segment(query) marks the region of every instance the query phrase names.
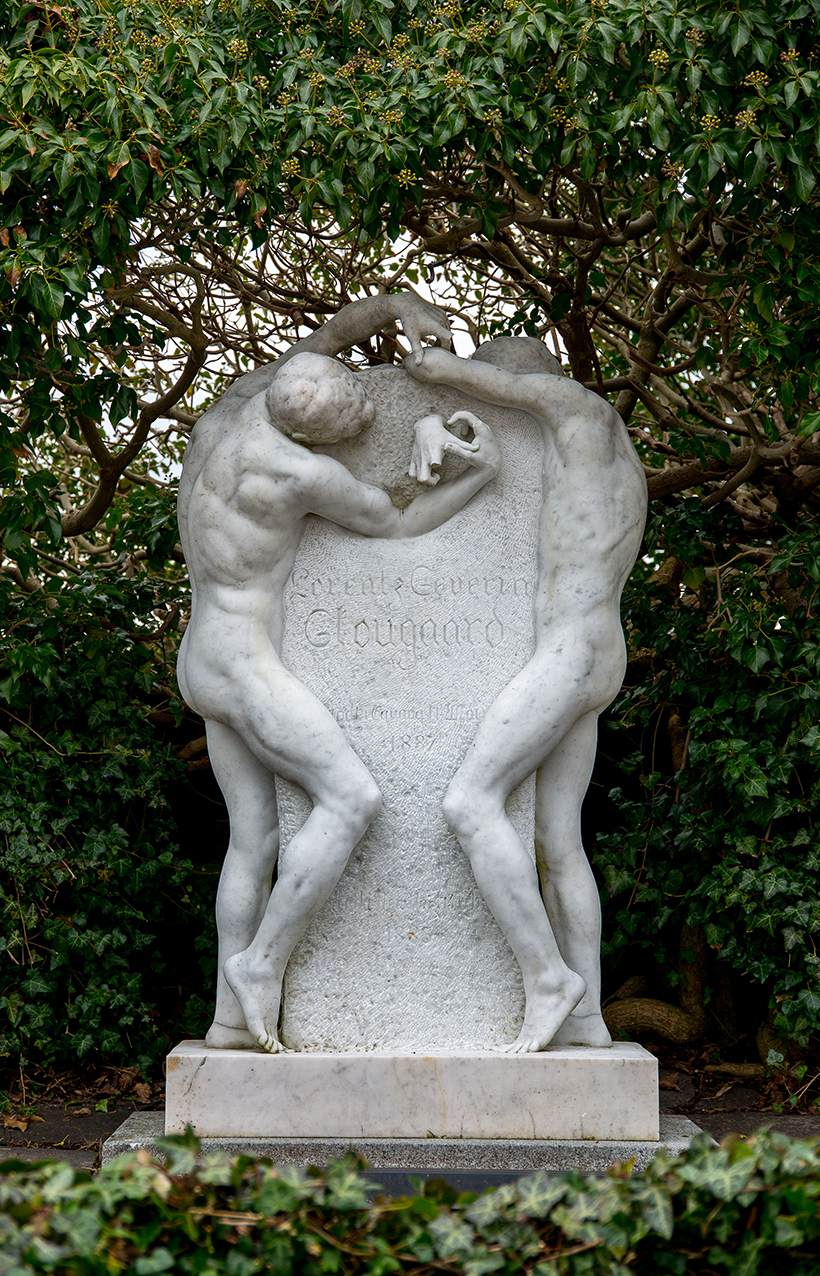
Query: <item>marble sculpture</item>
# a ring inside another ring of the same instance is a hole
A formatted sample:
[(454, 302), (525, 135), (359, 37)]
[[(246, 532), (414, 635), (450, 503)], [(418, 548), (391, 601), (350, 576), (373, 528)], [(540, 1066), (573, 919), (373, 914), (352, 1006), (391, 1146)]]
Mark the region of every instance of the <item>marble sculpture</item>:
[[(197, 423), (185, 456), (179, 496), (180, 533), (192, 584), (192, 614), (180, 651), (178, 674), (183, 697), (205, 720), (211, 764), (228, 806), (232, 834), (217, 894), (218, 975), (215, 1017), (206, 1039), (208, 1047), (282, 1049), (278, 1029), (282, 983), (292, 948), (329, 897), (381, 803), (379, 788), (328, 709), (282, 664), (283, 598), (308, 513), (317, 514), (361, 535), (394, 538), (418, 537), (454, 517), (504, 463), (488, 426), (474, 412), (458, 411), (447, 422), (435, 413), (417, 421), (408, 472), (429, 487), (401, 513), (382, 489), (359, 481), (337, 460), (310, 449), (352, 437), (373, 423), (375, 409), (361, 378), (333, 357), (398, 320), (413, 350), (403, 366), (414, 379), (524, 412), (538, 424), (544, 440), (543, 500), (539, 531), (534, 654), (492, 704), (447, 789), (442, 812), (470, 861), (477, 884), (520, 965), (527, 1000), (523, 1028), (506, 1049), (526, 1053), (554, 1045), (610, 1045), (600, 1007), (600, 910), (596, 887), (580, 838), (580, 810), (594, 761), (598, 716), (619, 690), (627, 658), (618, 609), (621, 592), (640, 545), (646, 507), (645, 476), (622, 421), (606, 401), (568, 378), (539, 342), (509, 338), (489, 342), (469, 360), (421, 344), (425, 335), (450, 345), (446, 315), (410, 292), (355, 301), (271, 366), (242, 377)], [(313, 811), (293, 837), (271, 890), (279, 849), (275, 775), (297, 782), (310, 796)], [(535, 771), (536, 781), (535, 863), (506, 814), (505, 803), (515, 786)], [(467, 469), (438, 484), (445, 452), (461, 458)]]

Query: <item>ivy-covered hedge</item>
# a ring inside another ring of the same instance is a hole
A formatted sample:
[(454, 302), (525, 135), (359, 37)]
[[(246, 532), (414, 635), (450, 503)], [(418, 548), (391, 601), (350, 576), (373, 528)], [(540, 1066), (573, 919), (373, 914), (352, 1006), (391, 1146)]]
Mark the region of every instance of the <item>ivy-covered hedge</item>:
[(679, 1161), (658, 1157), (644, 1175), (632, 1177), (628, 1166), (599, 1177), (539, 1172), (481, 1195), (459, 1194), (439, 1181), (428, 1182), (415, 1197), (368, 1202), (369, 1182), (353, 1159), (330, 1164), (325, 1171), (275, 1168), (268, 1161), (210, 1155), (196, 1167), (197, 1142), (191, 1135), (162, 1141), (169, 1160), (164, 1168), (143, 1152), (111, 1162), (95, 1178), (54, 1161), (28, 1167), (14, 1161), (0, 1165), (0, 1276), (69, 1273), (97, 1276), (126, 1271), (137, 1276), (166, 1272), (221, 1276), (353, 1274), (431, 1276), (435, 1273), (530, 1273), (534, 1276), (644, 1276), (708, 1274), (817, 1276), (820, 1266), (820, 1146), (760, 1132), (748, 1143), (732, 1138), (717, 1149), (702, 1135)]
[[(212, 913), (218, 865), (195, 864), (180, 849), (180, 835), (171, 800), (184, 782), (185, 767), (149, 720), (155, 706), (182, 712), (171, 692), (158, 686), (167, 670), (140, 635), (155, 629), (156, 590), (149, 585), (81, 572), (69, 587), (42, 597), (15, 594), (8, 582), (0, 581), (0, 608), (6, 630), (0, 658), (0, 1062), (52, 1064), (98, 1057), (149, 1068), (184, 1030), (202, 1031), (209, 1020), (200, 991), (209, 985), (215, 963)], [(193, 954), (199, 942), (202, 970)]]
[[(705, 511), (699, 497), (686, 497), (673, 509), (651, 514), (647, 529), (648, 560), (637, 564), (624, 593), (623, 616), (629, 637), (631, 662), (625, 686), (602, 726), (601, 752), (618, 760), (609, 823), (590, 844), (595, 870), (605, 885), (603, 966), (609, 980), (647, 970), (649, 997), (680, 998), (691, 1020), (675, 1040), (696, 1040), (706, 1031), (724, 1041), (752, 1038), (769, 1014), (779, 1036), (807, 1047), (820, 1036), (820, 983), (817, 821), (820, 814), (820, 620), (814, 602), (820, 581), (820, 537), (810, 524), (780, 537), (776, 551), (737, 550), (745, 535), (735, 510)], [(643, 1002), (617, 1020), (617, 1026), (640, 1032)], [(772, 1041), (757, 1037), (764, 1061)]]

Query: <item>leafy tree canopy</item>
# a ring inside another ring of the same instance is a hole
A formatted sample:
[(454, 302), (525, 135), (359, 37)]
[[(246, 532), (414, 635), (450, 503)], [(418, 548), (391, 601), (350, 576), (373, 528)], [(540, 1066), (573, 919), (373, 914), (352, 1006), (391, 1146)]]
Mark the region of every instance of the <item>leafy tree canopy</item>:
[[(6, 587), (59, 616), (78, 616), (76, 600), (139, 584), (127, 641), (154, 652), (145, 682), (154, 714), (178, 715), (167, 667), (185, 617), (184, 579), (172, 508), (184, 437), (216, 393), (360, 295), (425, 283), (474, 342), (506, 331), (541, 336), (561, 352), (573, 375), (617, 404), (646, 468), (653, 507), (647, 561), (638, 566), (626, 607), (632, 650), (628, 685), (614, 718), (628, 737), (619, 817), (631, 833), (602, 839), (598, 866), (613, 899), (609, 933), (652, 949), (690, 1017), (679, 1040), (701, 1028), (713, 956), (765, 986), (780, 1027), (804, 1039), (820, 1025), (820, 982), (812, 937), (820, 926), (806, 845), (817, 822), (820, 713), (814, 687), (820, 646), (812, 605), (820, 576), (820, 540), (808, 532), (820, 479), (820, 262), (817, 254), (820, 0), (590, 0), (513, 0), (392, 6), (389, 0), (54, 2), (0, 0), (0, 463), (6, 490), (0, 513)], [(31, 726), (47, 737), (48, 669), (28, 659), (43, 624), (16, 603), (14, 661), (0, 675), (17, 743)], [(390, 332), (350, 353), (355, 362), (380, 363), (402, 357), (400, 335)], [(62, 684), (79, 686), (84, 645), (60, 647)], [(700, 1018), (689, 1014), (695, 969)]]
[[(73, 8), (41, 3), (3, 4), (0, 309), (6, 330), (0, 372), (5, 478), (41, 435), (61, 439), (58, 465), (46, 448), (2, 513), (7, 552), (30, 572), (27, 532), (52, 545), (94, 530), (160, 420), (190, 417), (192, 387), (204, 368), (238, 371), (261, 361), (360, 291), (399, 285), (423, 268), (478, 338), (501, 324), (558, 336), (575, 376), (609, 392), (643, 444), (654, 496), (666, 497), (708, 477), (706, 500), (730, 499), (754, 477), (792, 507), (814, 486), (820, 451), (816, 441), (818, 348), (815, 180), (818, 134), (818, 3), (653, 0), (543, 0), (439, 6), (345, 3), (198, 3), (82, 0)], [(89, 452), (85, 486), (65, 481), (61, 507), (53, 500), (58, 470), (79, 448)], [(390, 350), (370, 348), (370, 359), (390, 358)]]

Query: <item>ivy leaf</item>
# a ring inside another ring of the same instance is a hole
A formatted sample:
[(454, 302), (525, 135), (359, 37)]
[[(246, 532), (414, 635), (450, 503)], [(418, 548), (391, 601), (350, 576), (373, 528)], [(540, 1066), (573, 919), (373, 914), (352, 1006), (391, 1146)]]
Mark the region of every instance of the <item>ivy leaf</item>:
[(746, 24), (741, 22), (733, 30), (731, 41), (731, 49), (733, 54), (736, 55), (742, 47), (748, 43), (750, 38), (750, 32), (749, 28)]
[(484, 1231), (492, 1223), (507, 1216), (509, 1212), (509, 1207), (518, 1201), (518, 1185), (511, 1183), (496, 1189), (487, 1191), (477, 1198), (465, 1211), (465, 1217), (472, 1223)]
[(47, 276), (36, 276), (34, 282), (37, 299), (45, 314), (52, 320), (59, 318), (62, 312), (65, 295), (63, 288), (55, 281)]
[(816, 176), (811, 170), (801, 164), (797, 167), (796, 174), (796, 184), (798, 197), (802, 201), (808, 201), (810, 195), (816, 184)]
[(804, 414), (797, 429), (798, 436), (807, 436), (820, 431), (820, 411), (812, 411)]
[(683, 583), (693, 590), (697, 590), (706, 578), (706, 571), (704, 567), (700, 566), (690, 569), (683, 574)]
[(375, 12), (372, 16), (372, 20), (379, 33), (386, 44), (390, 44), (392, 37), (392, 26), (388, 17), (383, 13)]
[(452, 1259), (463, 1259), (470, 1251), (476, 1239), (475, 1231), (464, 1221), (448, 1213), (444, 1213), (430, 1223), (429, 1230), (434, 1240), (439, 1257), (445, 1261)]
[(728, 1154), (723, 1150), (722, 1155), (718, 1154), (699, 1164), (681, 1166), (678, 1170), (679, 1177), (688, 1183), (708, 1190), (720, 1200), (728, 1201), (745, 1188), (754, 1175), (756, 1167), (753, 1154), (747, 1157), (738, 1156), (735, 1160), (730, 1162)]
[(770, 652), (761, 644), (747, 650), (745, 658), (746, 662), (753, 673), (758, 673), (771, 658)]
[(518, 1213), (531, 1218), (545, 1218), (555, 1203), (563, 1197), (567, 1186), (559, 1179), (540, 1170), (533, 1174), (518, 1180)]
[(66, 187), (73, 173), (75, 165), (75, 157), (70, 151), (66, 151), (59, 169), (58, 180), (59, 189), (62, 190)]
[(327, 1202), (338, 1210), (353, 1210), (366, 1209), (368, 1205), (367, 1192), (378, 1189), (378, 1185), (363, 1178), (358, 1169), (348, 1161), (330, 1161), (325, 1173), (327, 1184)]
[(674, 1216), (672, 1204), (666, 1184), (651, 1183), (637, 1193), (637, 1198), (640, 1203), (642, 1215), (647, 1225), (666, 1239), (671, 1239), (674, 1228)]

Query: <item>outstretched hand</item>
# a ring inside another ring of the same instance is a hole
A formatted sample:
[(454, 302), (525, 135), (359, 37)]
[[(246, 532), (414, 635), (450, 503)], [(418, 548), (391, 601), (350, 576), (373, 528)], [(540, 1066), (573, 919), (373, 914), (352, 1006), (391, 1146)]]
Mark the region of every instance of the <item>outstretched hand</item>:
[(451, 336), (448, 317), (446, 311), (426, 301), (411, 291), (395, 295), (396, 309), (396, 318), (401, 322), (404, 333), (417, 357), (423, 350), (422, 337), (436, 337), (448, 350), (451, 345)]
[(454, 413), (447, 424), (465, 423), (472, 429), (474, 437), (470, 442), (447, 429), (443, 417), (434, 414), (419, 420), (415, 427), (415, 439), (408, 472), (410, 476), (429, 486), (437, 485), (441, 477), (439, 473), (433, 473), (433, 469), (441, 466), (445, 453), (450, 453), (466, 459), (470, 465), (480, 469), (497, 469), (500, 459), (500, 455), (492, 433), (487, 425), (468, 411)]

